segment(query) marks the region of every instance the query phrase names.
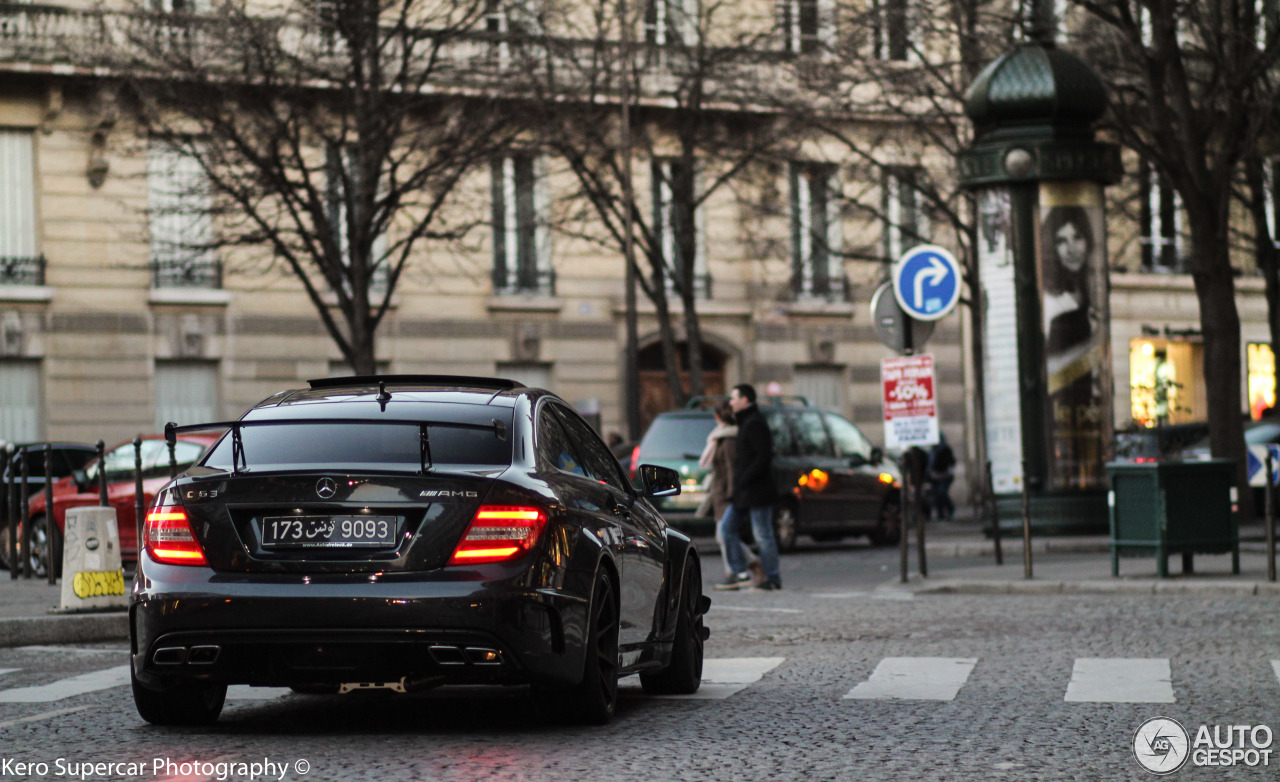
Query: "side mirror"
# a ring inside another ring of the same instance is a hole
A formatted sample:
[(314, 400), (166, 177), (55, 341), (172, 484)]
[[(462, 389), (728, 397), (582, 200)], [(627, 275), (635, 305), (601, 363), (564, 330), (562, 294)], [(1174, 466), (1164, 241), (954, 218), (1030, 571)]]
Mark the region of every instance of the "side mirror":
[(883, 461), (884, 457), (883, 449), (879, 447), (873, 447), (870, 456), (870, 463), (876, 465), (880, 464)]
[(639, 466), (638, 473), (641, 493), (647, 497), (662, 497), (675, 496), (681, 493), (680, 475), (676, 470), (655, 465), (645, 464)]
[(858, 453), (854, 453), (848, 457), (848, 462), (849, 466), (855, 468), (864, 466), (871, 463), (866, 457)]

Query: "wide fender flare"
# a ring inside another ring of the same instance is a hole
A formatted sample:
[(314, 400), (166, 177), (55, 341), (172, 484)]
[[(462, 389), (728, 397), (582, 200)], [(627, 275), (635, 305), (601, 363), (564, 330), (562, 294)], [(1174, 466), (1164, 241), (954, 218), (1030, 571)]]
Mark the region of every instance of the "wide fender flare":
[[(665, 588), (663, 592), (659, 626), (660, 640), (669, 641), (674, 639), (677, 625), (679, 600), (687, 585), (683, 582), (689, 559), (700, 561), (699, 555), (691, 539), (683, 533), (668, 527), (664, 532), (667, 552), (664, 577)], [(702, 584), (691, 585), (701, 593)]]

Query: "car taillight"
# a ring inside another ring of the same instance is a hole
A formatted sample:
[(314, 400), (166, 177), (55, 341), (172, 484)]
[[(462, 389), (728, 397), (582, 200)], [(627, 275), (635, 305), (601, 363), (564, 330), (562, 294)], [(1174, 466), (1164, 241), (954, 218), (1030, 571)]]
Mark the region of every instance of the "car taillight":
[(208, 565), (205, 556), (193, 533), (185, 509), (180, 505), (156, 505), (147, 515), (144, 527), (144, 543), (146, 551), (153, 560), (161, 563), (183, 565)]
[(545, 527), (547, 520), (546, 516), (539, 508), (518, 506), (481, 506), (449, 561), (450, 565), (487, 563), (507, 560), (520, 556), (532, 548)]
[(630, 473), (630, 478), (634, 480), (637, 476), (640, 454), (640, 447), (637, 443), (631, 455), (629, 467)]

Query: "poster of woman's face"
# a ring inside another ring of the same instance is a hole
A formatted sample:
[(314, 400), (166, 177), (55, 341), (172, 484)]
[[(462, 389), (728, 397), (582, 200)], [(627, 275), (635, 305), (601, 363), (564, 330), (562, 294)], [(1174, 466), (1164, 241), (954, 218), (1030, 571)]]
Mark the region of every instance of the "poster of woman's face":
[(1105, 264), (1101, 253), (1103, 218), (1101, 207), (1067, 204), (1042, 207), (1039, 240), (1045, 367), (1049, 407), (1049, 483), (1052, 488), (1096, 488), (1103, 479), (1104, 426), (1108, 419), (1105, 391), (1110, 375), (1107, 365)]

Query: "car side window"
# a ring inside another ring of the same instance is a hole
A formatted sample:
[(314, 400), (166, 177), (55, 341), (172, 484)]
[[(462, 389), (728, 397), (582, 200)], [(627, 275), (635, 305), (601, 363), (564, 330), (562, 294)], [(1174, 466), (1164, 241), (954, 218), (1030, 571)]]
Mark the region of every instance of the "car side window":
[(577, 416), (563, 410), (559, 410), (567, 430), (586, 467), (588, 475), (623, 492), (627, 491), (617, 460), (602, 443), (594, 430)]
[(584, 476), (586, 472), (579, 460), (562, 425), (553, 411), (552, 405), (547, 404), (539, 411), (536, 438), (536, 449), (541, 460), (552, 467), (562, 471)]
[(801, 452), (806, 455), (825, 456), (833, 456), (833, 450), (820, 413), (816, 411), (808, 411), (795, 414), (793, 419), (796, 425), (796, 435), (799, 442)]
[(774, 453), (779, 456), (790, 456), (795, 455), (795, 442), (785, 415), (778, 411), (767, 411), (765, 415), (773, 437)]
[(865, 459), (870, 459), (872, 445), (856, 426), (842, 417), (832, 414), (827, 414), (825, 418), (838, 454), (843, 457), (861, 456)]

